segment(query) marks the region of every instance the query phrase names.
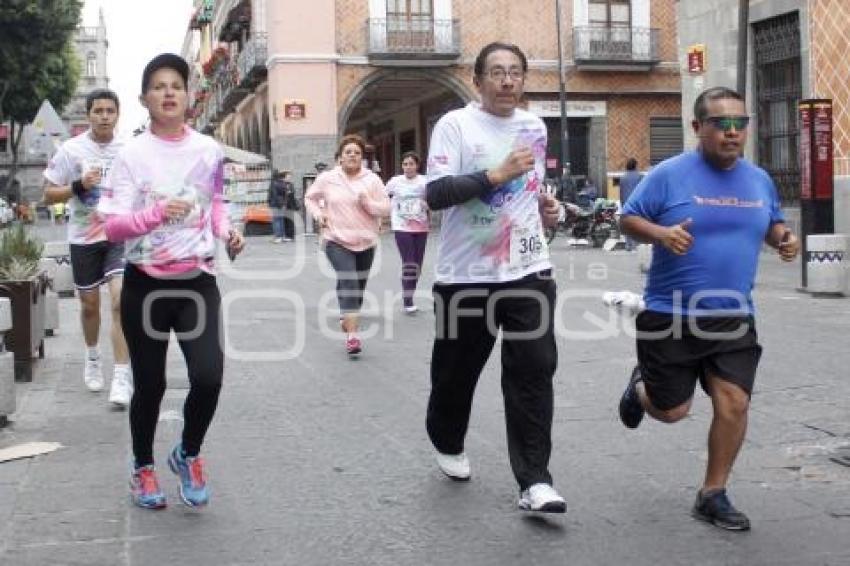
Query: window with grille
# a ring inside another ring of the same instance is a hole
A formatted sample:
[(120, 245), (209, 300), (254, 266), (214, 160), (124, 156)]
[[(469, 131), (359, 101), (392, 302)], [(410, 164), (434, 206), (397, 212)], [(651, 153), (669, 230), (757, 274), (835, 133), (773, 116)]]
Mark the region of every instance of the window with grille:
[(683, 151), (683, 129), (681, 117), (652, 117), (650, 120), (650, 164), (655, 165), (664, 160), (679, 154)]
[(588, 7), (588, 20), (591, 28), (599, 28), (591, 37), (589, 45), (591, 58), (608, 58), (619, 53), (625, 56), (631, 54), (631, 0), (589, 0)]
[(777, 186), (781, 201), (787, 203), (799, 201), (800, 174), (798, 158), (799, 136), (798, 105), (802, 93), (799, 17), (797, 12), (792, 12), (753, 24), (753, 42), (755, 61), (755, 89), (757, 120), (757, 152), (759, 165), (769, 173)]
[(432, 0), (387, 0), (386, 14), (387, 20), (387, 39), (388, 47), (392, 47), (417, 50), (432, 50), (434, 46), (434, 31), (433, 4)]

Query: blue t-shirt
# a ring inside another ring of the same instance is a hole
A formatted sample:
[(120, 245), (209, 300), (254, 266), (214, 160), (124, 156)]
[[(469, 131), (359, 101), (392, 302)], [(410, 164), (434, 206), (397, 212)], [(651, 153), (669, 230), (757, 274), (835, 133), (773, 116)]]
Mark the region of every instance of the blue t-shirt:
[(636, 215), (662, 226), (671, 226), (692, 218), (688, 231), (693, 235), (693, 245), (686, 254), (679, 257), (660, 245), (655, 245), (645, 295), (647, 310), (688, 315), (753, 315), (752, 292), (762, 243), (771, 225), (784, 221), (775, 186), (765, 171), (742, 159), (730, 170), (719, 170), (711, 165), (695, 150), (667, 160), (660, 164), (643, 179), (623, 209), (623, 215)]

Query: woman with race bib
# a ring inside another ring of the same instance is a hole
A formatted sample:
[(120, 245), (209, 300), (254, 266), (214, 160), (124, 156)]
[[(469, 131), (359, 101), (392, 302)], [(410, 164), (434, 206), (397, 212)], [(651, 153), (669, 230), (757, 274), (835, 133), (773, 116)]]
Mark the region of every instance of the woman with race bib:
[(403, 174), (393, 177), (387, 184), (387, 193), (392, 203), (391, 224), (402, 261), (402, 271), (401, 280), (403, 292), (403, 307), (406, 314), (413, 314), (418, 310), (413, 301), (414, 294), (421, 271), (430, 224), (430, 213), (426, 201), (426, 192), (427, 178), (419, 174), (420, 156), (414, 152), (406, 152), (402, 157), (402, 166)]

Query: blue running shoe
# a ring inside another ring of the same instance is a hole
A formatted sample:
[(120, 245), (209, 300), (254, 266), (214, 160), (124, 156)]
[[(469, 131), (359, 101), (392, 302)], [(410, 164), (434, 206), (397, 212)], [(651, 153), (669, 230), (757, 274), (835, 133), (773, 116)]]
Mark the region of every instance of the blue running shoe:
[(131, 496), (133, 503), (140, 507), (150, 509), (160, 509), (165, 508), (167, 504), (165, 496), (159, 486), (154, 466), (152, 465), (137, 467), (133, 467), (130, 478), (130, 482)]
[(209, 500), (209, 491), (206, 484), (203, 459), (199, 457), (187, 457), (183, 455), (181, 444), (178, 443), (169, 455), (168, 462), (170, 469), (180, 477), (180, 496), (185, 504), (194, 507), (205, 506)]

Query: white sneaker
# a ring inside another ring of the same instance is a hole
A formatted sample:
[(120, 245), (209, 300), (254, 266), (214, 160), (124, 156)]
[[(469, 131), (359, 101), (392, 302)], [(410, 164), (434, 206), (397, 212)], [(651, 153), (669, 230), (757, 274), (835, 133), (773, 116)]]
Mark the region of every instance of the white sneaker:
[(618, 292), (607, 292), (603, 294), (602, 300), (605, 305), (615, 309), (622, 314), (626, 316), (635, 316), (641, 312), (646, 308), (644, 300), (640, 295), (627, 291), (622, 291)]
[(102, 391), (104, 386), (104, 379), (102, 374), (100, 360), (99, 358), (93, 359), (86, 358), (85, 362), (84, 377), (84, 382), (89, 391), (96, 392)]
[(272, 243), (276, 243), (277, 244), (282, 243), (283, 239), (279, 237), (275, 237), (272, 241)]
[(519, 509), (529, 511), (552, 513), (566, 513), (566, 502), (555, 490), (552, 486), (544, 483), (537, 483), (522, 492), (519, 499), (518, 504)]
[(469, 460), (464, 452), (456, 455), (444, 454), (436, 451), (436, 462), (441, 471), (452, 480), (461, 481), (466, 481), (470, 479), (471, 473)]
[(114, 373), (109, 394), (108, 401), (113, 404), (120, 407), (125, 407), (129, 406), (133, 391), (132, 374), (129, 368), (117, 368)]
[(411, 305), (409, 306), (405, 306), (404, 309), (405, 313), (410, 315), (414, 314), (418, 311), (418, 307), (415, 305)]

